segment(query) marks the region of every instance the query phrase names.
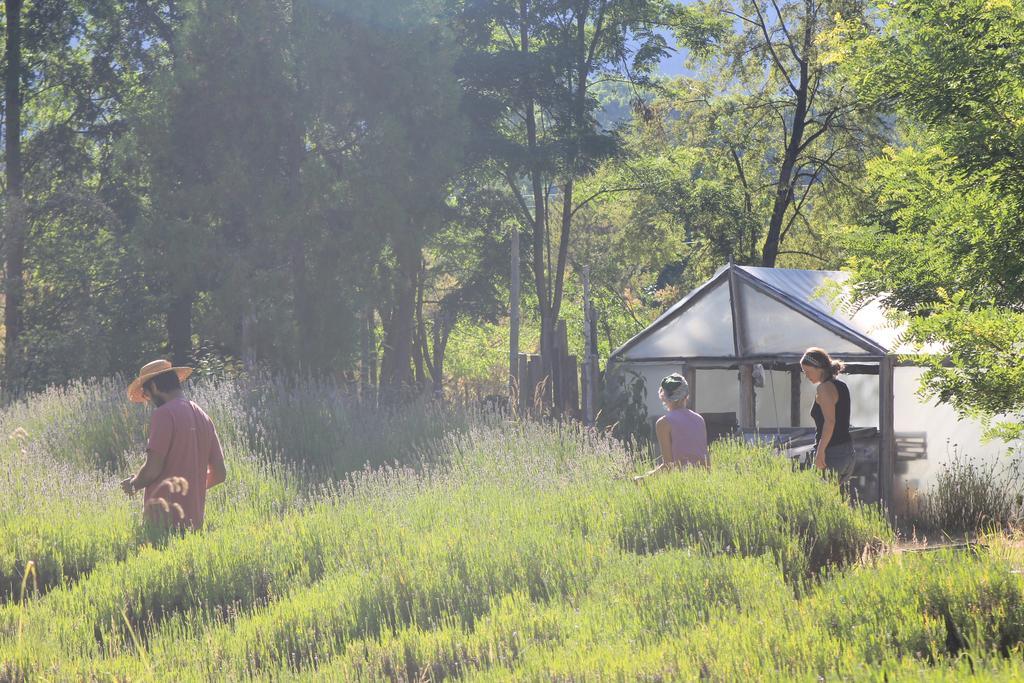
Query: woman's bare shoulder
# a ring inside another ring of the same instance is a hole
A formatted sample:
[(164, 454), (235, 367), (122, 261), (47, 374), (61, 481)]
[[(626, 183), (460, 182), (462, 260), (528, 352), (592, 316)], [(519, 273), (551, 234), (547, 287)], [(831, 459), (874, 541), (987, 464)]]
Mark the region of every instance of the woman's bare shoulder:
[(833, 400), (838, 399), (838, 391), (832, 382), (828, 381), (824, 381), (817, 385), (816, 394), (817, 398), (825, 398)]

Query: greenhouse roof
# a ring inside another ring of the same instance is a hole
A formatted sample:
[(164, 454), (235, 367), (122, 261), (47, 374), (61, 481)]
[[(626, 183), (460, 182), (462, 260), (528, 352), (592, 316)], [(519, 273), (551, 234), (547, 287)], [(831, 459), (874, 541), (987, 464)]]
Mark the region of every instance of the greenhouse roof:
[(773, 360), (794, 360), (809, 346), (818, 346), (843, 359), (877, 360), (888, 354), (908, 351), (900, 343), (901, 329), (893, 324), (877, 300), (855, 308), (835, 303), (824, 291), (830, 283), (844, 283), (849, 275), (843, 272), (752, 267), (729, 264), (723, 267), (709, 280), (689, 293), (646, 328), (614, 352), (611, 359), (618, 361)]

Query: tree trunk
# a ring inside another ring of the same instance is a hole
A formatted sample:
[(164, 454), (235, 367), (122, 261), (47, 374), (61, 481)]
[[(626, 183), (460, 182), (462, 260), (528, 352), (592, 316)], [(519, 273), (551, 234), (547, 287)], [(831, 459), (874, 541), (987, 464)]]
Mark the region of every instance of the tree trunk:
[(370, 382), (370, 361), (372, 325), (371, 318), (373, 315), (373, 308), (367, 307), (364, 311), (361, 322), (360, 361), (360, 396), (366, 396)]
[(436, 398), (443, 398), (444, 390), (443, 384), (445, 355), (447, 343), (450, 336), (451, 330), (446, 317), (442, 316), (435, 324), (432, 354), (433, 358), (432, 367), (433, 393)]
[(416, 296), (414, 317), (415, 321), (412, 345), (412, 351), (415, 383), (419, 386), (426, 386), (426, 373), (424, 367), (426, 342), (425, 335), (425, 327), (423, 321), (423, 314), (424, 278), (422, 274), (422, 263), (415, 283)]
[(22, 103), (21, 78), (23, 69), (21, 50), (21, 26), (22, 0), (8, 0), (5, 4), (6, 26), (5, 63), (5, 163), (6, 167), (5, 256), (5, 304), (4, 313), (5, 335), (5, 375), (8, 388), (16, 388), (22, 383), (20, 337), (23, 330), (24, 281), (23, 276), (26, 233), (23, 193), (23, 172), (21, 150), (22, 123), (21, 119)]
[(376, 339), (376, 318), (374, 308), (370, 307), (367, 322), (367, 330), (369, 345), (369, 361), (368, 378), (369, 384), (376, 396), (376, 387), (379, 385), (378, 363), (379, 354)]
[(392, 373), (389, 369), (389, 364), (394, 356), (389, 350), (389, 345), (393, 336), (392, 325), (395, 315), (395, 292), (396, 286), (395, 282), (396, 276), (393, 272), (387, 272), (388, 291), (381, 296), (382, 304), (378, 309), (380, 320), (381, 338), (379, 346), (379, 352), (373, 354), (373, 361), (376, 365), (375, 371), (376, 381), (379, 396), (380, 390), (387, 382)]
[(292, 232), (290, 258), (293, 284), (294, 312), (297, 335), (298, 365), (299, 369), (304, 372), (310, 372), (314, 371), (313, 344), (315, 337), (312, 308), (308, 283), (308, 271), (304, 236), (296, 229)]
[[(565, 163), (566, 173), (562, 188), (563, 202), (557, 257), (555, 271), (550, 277), (554, 282), (551, 310), (553, 319), (557, 320), (560, 314), (571, 229), (575, 176), (581, 150), (578, 141), (589, 126), (586, 117), (587, 95), (590, 66), (588, 55), (586, 25), (588, 20), (587, 7), (584, 2), (576, 16), (575, 64), (575, 88), (572, 105), (574, 133)], [(603, 7), (595, 29), (598, 33), (602, 30)], [(592, 40), (597, 41), (600, 37), (593, 35)]]
[(314, 308), (310, 289), (307, 256), (307, 239), (302, 218), (302, 201), (301, 170), (304, 151), (302, 139), (303, 131), (293, 112), (290, 122), (292, 137), (288, 142), (285, 161), (287, 177), (285, 206), (292, 223), (290, 233), (290, 258), (293, 284), (294, 314), (297, 333), (299, 370), (309, 373), (314, 372), (320, 368), (315, 355), (317, 332)]
[(422, 259), (421, 250), (409, 244), (401, 243), (394, 246), (397, 267), (394, 277), (394, 305), (391, 322), (386, 331), (385, 358), (382, 364), (382, 373), (381, 384), (392, 390), (412, 386), (411, 366), (416, 290), (415, 284), (417, 271)]
[[(548, 276), (544, 260), (544, 253), (547, 235), (546, 199), (542, 173), (538, 158), (539, 152), (535, 101), (532, 93), (527, 91), (524, 104), (526, 124), (527, 144), (530, 156), (530, 176), (534, 201), (534, 209), (532, 231), (532, 266), (540, 316), (542, 375), (549, 378), (552, 374), (553, 362), (554, 319), (551, 314)], [(521, 5), (520, 44), (522, 53), (527, 56), (530, 51), (529, 20), (529, 4), (524, 1)]]
[(192, 334), (192, 318), (194, 294), (191, 290), (174, 297), (170, 303), (166, 318), (167, 335), (173, 364), (180, 366), (190, 364), (193, 359)]
[(520, 338), (520, 254), (519, 231), (518, 226), (513, 226), (511, 238), (510, 294), (509, 306), (510, 314), (510, 340), (509, 349), (510, 353), (509, 368), (509, 396), (513, 397), (518, 389), (518, 365)]
[(254, 370), (256, 361), (256, 354), (253, 326), (255, 325), (256, 319), (252, 311), (252, 302), (246, 304), (246, 309), (243, 313), (240, 323), (241, 333), (241, 354), (244, 368), (250, 372)]
[(564, 288), (564, 281), (568, 255), (568, 251), (571, 228), (572, 212), (572, 203), (574, 187), (574, 180), (570, 177), (565, 183), (562, 189), (563, 195), (563, 210), (559, 240), (559, 246), (555, 272), (553, 276), (555, 283), (552, 307), (552, 316), (557, 320), (560, 314)]
[(780, 245), (782, 227), (785, 216), (793, 197), (793, 173), (802, 145), (808, 109), (809, 73), (808, 63), (809, 59), (808, 52), (813, 32), (812, 16), (808, 15), (806, 22), (804, 48), (804, 57), (800, 62), (800, 76), (795, 94), (796, 102), (791, 135), (786, 148), (777, 185), (777, 189), (767, 235), (762, 254), (762, 266), (775, 268)]

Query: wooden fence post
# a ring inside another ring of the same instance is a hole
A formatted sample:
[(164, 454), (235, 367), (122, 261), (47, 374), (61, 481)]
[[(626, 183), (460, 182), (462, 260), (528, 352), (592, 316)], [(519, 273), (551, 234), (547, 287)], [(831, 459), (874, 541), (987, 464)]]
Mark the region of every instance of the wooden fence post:
[(893, 490), (895, 474), (894, 401), (894, 369), (892, 357), (887, 356), (882, 359), (879, 366), (879, 495), (891, 519), (894, 512), (894, 497)]

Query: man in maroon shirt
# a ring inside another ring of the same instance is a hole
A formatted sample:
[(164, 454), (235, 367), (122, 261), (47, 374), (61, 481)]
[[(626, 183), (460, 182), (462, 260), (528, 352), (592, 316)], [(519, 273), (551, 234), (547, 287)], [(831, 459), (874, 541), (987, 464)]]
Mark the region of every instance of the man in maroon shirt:
[(191, 375), (191, 368), (174, 367), (165, 359), (146, 364), (128, 389), (128, 398), (134, 402), (150, 402), (155, 408), (152, 414), (145, 463), (137, 474), (122, 481), (122, 487), (129, 496), (144, 488), (144, 517), (147, 522), (159, 526), (196, 530), (202, 527), (207, 489), (226, 481), (226, 471), (219, 439), (213, 423), (203, 410), (184, 396), (181, 383)]

